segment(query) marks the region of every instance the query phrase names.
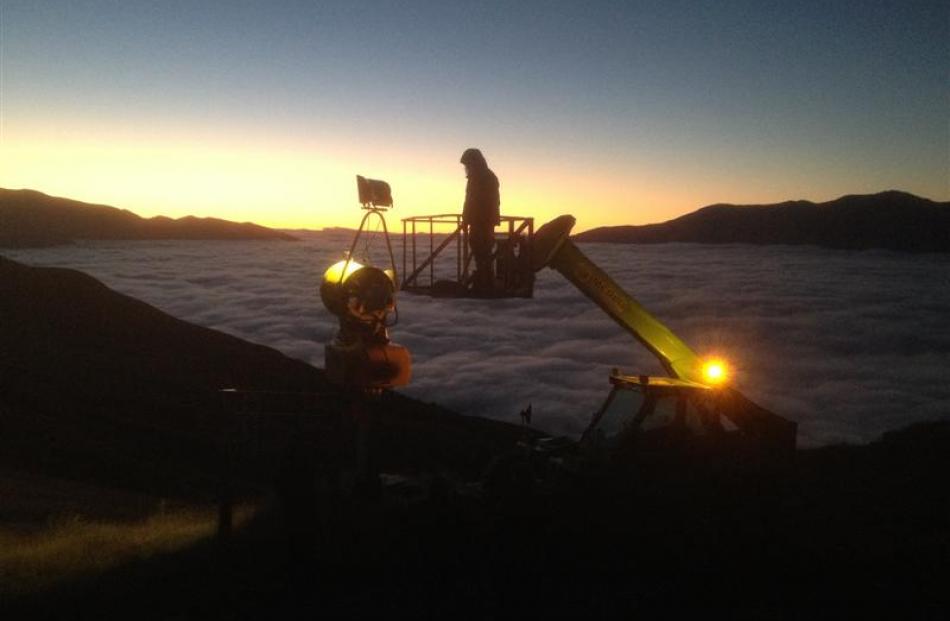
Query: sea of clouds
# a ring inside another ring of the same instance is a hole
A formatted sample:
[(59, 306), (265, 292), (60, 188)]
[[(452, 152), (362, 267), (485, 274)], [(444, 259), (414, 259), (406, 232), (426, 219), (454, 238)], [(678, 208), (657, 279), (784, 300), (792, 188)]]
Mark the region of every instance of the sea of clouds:
[[(950, 255), (911, 255), (879, 251), (849, 252), (808, 247), (680, 244), (650, 245), (583, 244), (581, 249), (699, 353), (721, 354), (733, 364), (739, 389), (758, 403), (799, 423), (799, 444), (805, 446), (873, 440), (883, 432), (920, 421), (950, 418)], [(608, 375), (613, 366), (629, 373), (663, 374), (657, 362), (631, 337), (556, 272), (546, 269), (538, 275), (534, 299), (477, 300), (398, 295), (399, 323), (391, 331), (394, 340), (412, 350), (413, 383), (401, 392), (466, 413), (517, 422), (519, 410), (531, 403), (537, 428), (577, 437), (609, 391)], [(336, 319), (323, 308), (316, 293), (321, 273), (349, 247), (350, 232), (301, 233), (301, 243), (204, 241), (86, 242), (58, 248), (2, 251), (9, 258), (34, 265), (72, 267), (90, 274), (120, 292), (139, 298), (177, 317), (275, 348), (289, 355), (323, 367), (323, 346), (336, 331)], [(401, 269), (401, 245), (395, 248)]]

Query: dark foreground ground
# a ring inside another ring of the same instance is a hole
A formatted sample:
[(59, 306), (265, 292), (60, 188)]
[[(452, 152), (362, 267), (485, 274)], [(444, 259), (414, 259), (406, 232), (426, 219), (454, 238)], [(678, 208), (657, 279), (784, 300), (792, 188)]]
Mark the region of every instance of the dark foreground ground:
[[(270, 350), (176, 320), (73, 271), (28, 268), (0, 258), (0, 467), (29, 473), (0, 504), (0, 525), (47, 520), (63, 508), (61, 501), (46, 513), (14, 511), (25, 485), (89, 488), (92, 510), (120, 515), (128, 503), (128, 520), (158, 496), (174, 503), (256, 502), (261, 508), (255, 519), (230, 535), (0, 601), (0, 618), (155, 618), (459, 617), (463, 618), (626, 617), (643, 614), (677, 617), (686, 612), (760, 618), (817, 618), (896, 614), (903, 618), (945, 618), (950, 554), (950, 422), (934, 422), (891, 433), (873, 444), (799, 451), (791, 465), (778, 469), (723, 467), (708, 455), (618, 471), (554, 466), (518, 446), (535, 435), (514, 426), (466, 417), (393, 395), (375, 402), (357, 402), (328, 387), (320, 371)], [(371, 455), (383, 474), (379, 489), (356, 484), (356, 411), (375, 420)], [(221, 396), (218, 389), (229, 385), (249, 392)]]
[(259, 516), (242, 530), (173, 555), (142, 561), (11, 602), (10, 618), (291, 618), (324, 616), (509, 618), (629, 616), (646, 612), (670, 616), (692, 611), (758, 618), (817, 618), (896, 612), (903, 618), (945, 618), (950, 550), (947, 475), (950, 425), (934, 424), (907, 429), (866, 447), (838, 447), (801, 452), (793, 470), (768, 476), (677, 472), (641, 475), (634, 481), (611, 481), (609, 476), (561, 480), (554, 490), (524, 483), (513, 466), (499, 483), (474, 486), (425, 474), (387, 477), (379, 498), (329, 485), (319, 462), (300, 452), (288, 457)]

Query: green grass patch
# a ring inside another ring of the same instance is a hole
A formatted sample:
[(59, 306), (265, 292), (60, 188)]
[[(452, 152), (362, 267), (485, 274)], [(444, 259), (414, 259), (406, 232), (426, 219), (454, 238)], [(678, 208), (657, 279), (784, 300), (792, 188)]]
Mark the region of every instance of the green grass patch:
[[(128, 522), (89, 521), (77, 516), (56, 519), (43, 531), (26, 534), (0, 526), (0, 596), (24, 595), (43, 591), (60, 582), (96, 574), (130, 562), (177, 551), (214, 536), (217, 531), (217, 508), (189, 509), (155, 514), (141, 521)], [(234, 525), (239, 528), (253, 516), (256, 509), (248, 504), (235, 508)]]

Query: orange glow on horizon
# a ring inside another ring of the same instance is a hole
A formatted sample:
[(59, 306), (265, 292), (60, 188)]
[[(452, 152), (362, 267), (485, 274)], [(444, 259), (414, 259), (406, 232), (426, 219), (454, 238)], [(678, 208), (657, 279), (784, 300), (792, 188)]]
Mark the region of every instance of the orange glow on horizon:
[[(386, 180), (393, 187), (396, 217), (461, 212), (465, 183), (463, 170), (453, 160), (431, 175), (414, 168), (408, 156), (399, 169), (387, 171), (360, 165), (358, 160), (347, 161), (290, 153), (261, 154), (252, 150), (228, 151), (204, 147), (187, 150), (156, 146), (147, 147), (119, 145), (107, 148), (82, 143), (59, 145), (5, 145), (0, 155), (0, 187), (33, 189), (54, 196), (127, 209), (143, 217), (162, 215), (176, 218), (188, 215), (252, 222), (276, 228), (317, 228), (355, 225), (359, 216), (354, 175), (363, 174)], [(596, 196), (598, 180), (572, 179), (566, 176), (559, 177), (564, 190), (554, 190), (553, 180), (528, 168), (498, 173), (502, 183), (502, 213), (535, 218), (539, 224), (565, 213), (573, 213), (581, 223), (577, 230), (598, 226), (669, 219), (662, 215), (652, 218), (636, 209), (619, 206), (608, 196)]]
[[(0, 187), (33, 189), (54, 196), (127, 209), (145, 218), (160, 215), (177, 218), (188, 215), (252, 222), (275, 228), (353, 227), (358, 220), (355, 174), (384, 179), (392, 185), (395, 202), (394, 219), (427, 214), (461, 212), (466, 178), (458, 157), (466, 145), (418, 144), (363, 147), (358, 137), (328, 134), (307, 138), (250, 129), (235, 138), (235, 133), (203, 127), (131, 127), (85, 122), (70, 126), (18, 125), (16, 132), (7, 127), (0, 145)], [(606, 167), (592, 172), (575, 167), (569, 162), (545, 161), (496, 146), (484, 148), (490, 164), (501, 180), (503, 214), (535, 218), (539, 225), (561, 214), (572, 213), (578, 220), (577, 231), (604, 225), (647, 223), (666, 220), (696, 208), (693, 198), (664, 188), (669, 179), (651, 179), (648, 171), (627, 171), (624, 179)]]
[[(55, 196), (127, 209), (143, 217), (162, 215), (175, 218), (190, 215), (252, 222), (274, 228), (354, 227), (359, 217), (354, 175), (361, 174), (389, 182), (396, 202), (390, 226), (396, 228), (400, 217), (461, 212), (466, 178), (457, 157), (467, 145), (412, 144), (363, 147), (359, 136), (326, 135), (307, 138), (248, 130), (240, 143), (231, 132), (183, 127), (148, 130), (89, 125), (81, 129), (28, 127), (21, 124), (15, 133), (6, 128), (0, 148), (0, 187), (33, 189)], [(501, 183), (502, 214), (535, 218), (537, 226), (568, 212), (577, 218), (576, 232), (600, 226), (663, 222), (715, 201), (735, 200), (738, 190), (708, 177), (699, 189), (681, 182), (697, 175), (682, 171), (618, 166), (616, 162), (545, 160), (527, 152), (485, 145), (484, 152)]]

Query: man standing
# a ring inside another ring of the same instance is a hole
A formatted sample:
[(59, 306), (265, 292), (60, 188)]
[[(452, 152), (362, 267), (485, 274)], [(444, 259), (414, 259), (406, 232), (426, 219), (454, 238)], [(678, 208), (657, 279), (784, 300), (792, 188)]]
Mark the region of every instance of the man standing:
[(480, 295), (489, 295), (492, 290), (494, 277), (491, 257), (494, 243), (494, 227), (500, 224), (500, 211), (499, 182), (494, 173), (490, 170), (484, 157), (478, 149), (470, 148), (463, 153), (460, 161), (464, 165), (467, 177), (466, 196), (463, 211), (463, 224), (467, 227), (470, 247), (475, 260), (476, 270), (473, 276), (473, 290)]

